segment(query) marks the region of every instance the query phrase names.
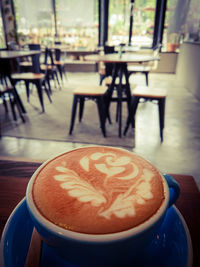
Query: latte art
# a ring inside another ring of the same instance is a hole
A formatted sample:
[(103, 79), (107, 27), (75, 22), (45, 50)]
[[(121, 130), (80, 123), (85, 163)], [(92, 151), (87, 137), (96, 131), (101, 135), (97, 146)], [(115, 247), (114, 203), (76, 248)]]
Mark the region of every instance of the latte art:
[[(103, 187), (105, 187), (107, 182), (109, 178), (119, 179), (124, 180), (133, 180), (131, 187), (124, 192), (120, 194), (111, 202), (110, 207), (105, 210), (101, 207), (97, 213), (99, 216), (103, 216), (109, 220), (112, 214), (120, 218), (127, 216), (135, 216), (135, 211), (134, 204), (135, 202), (139, 204), (143, 205), (147, 202), (145, 200), (153, 198), (151, 191), (151, 186), (150, 182), (152, 177), (153, 177), (153, 173), (147, 169), (143, 169), (143, 173), (139, 179), (134, 184), (134, 179), (137, 175), (139, 171), (138, 167), (132, 162), (130, 157), (122, 157), (118, 158), (117, 154), (101, 153), (93, 153), (90, 157), (84, 156), (86, 157), (81, 158), (79, 162), (81, 167), (90, 175), (90, 161), (95, 161), (104, 158), (105, 163), (94, 164), (94, 166), (98, 172), (100, 172), (106, 175), (104, 180)], [(105, 188), (103, 192), (97, 189), (89, 183), (85, 181), (76, 173), (72, 170), (65, 168), (61, 166), (57, 166), (56, 170), (63, 174), (53, 176), (55, 179), (61, 182), (60, 184), (61, 188), (66, 189), (71, 197), (75, 197), (81, 202), (90, 202), (94, 206), (101, 206), (108, 201), (108, 196), (105, 195)], [(130, 174), (126, 176), (120, 176), (120, 173), (123, 173), (126, 169), (126, 165), (130, 165), (128, 164), (132, 165), (132, 170)], [(132, 195), (132, 191), (136, 188), (136, 193)], [(114, 186), (112, 190), (115, 190)]]
[(164, 192), (163, 185), (160, 173), (151, 164), (140, 157), (130, 152), (124, 150), (106, 147), (88, 147), (75, 150), (64, 154), (49, 162), (40, 172), (35, 182), (33, 189), (34, 200), (39, 210), (47, 219), (60, 226), (74, 231), (86, 233), (111, 233), (125, 230), (138, 225), (152, 216), (160, 207), (164, 199)]

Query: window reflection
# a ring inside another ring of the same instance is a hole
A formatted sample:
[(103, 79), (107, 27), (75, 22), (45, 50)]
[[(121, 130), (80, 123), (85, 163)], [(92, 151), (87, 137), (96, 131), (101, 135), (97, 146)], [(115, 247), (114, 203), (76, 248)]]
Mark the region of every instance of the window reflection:
[[(1, 7), (0, 9), (0, 48), (5, 48), (6, 44), (5, 46), (5, 41), (4, 32), (3, 23), (1, 11)], [(0, 4), (1, 6), (1, 2)]]
[[(139, 0), (135, 0), (133, 12), (133, 28), (132, 32), (131, 45), (139, 46), (140, 47), (144, 46), (151, 47), (152, 45), (153, 39), (154, 21), (156, 0), (149, 0), (143, 1)], [(128, 44), (129, 38), (130, 16), (130, 0), (110, 0), (109, 5), (109, 35), (108, 42), (113, 45), (118, 45), (122, 43)]]

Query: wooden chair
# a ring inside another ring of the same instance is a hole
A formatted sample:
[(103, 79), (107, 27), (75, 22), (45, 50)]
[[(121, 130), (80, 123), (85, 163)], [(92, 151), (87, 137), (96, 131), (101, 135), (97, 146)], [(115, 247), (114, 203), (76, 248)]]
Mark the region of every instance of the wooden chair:
[[(20, 60), (20, 72), (31, 72), (32, 70), (32, 60), (30, 60), (30, 57), (25, 58), (25, 59), (23, 58), (21, 62)], [(41, 45), (39, 44), (34, 44), (30, 43), (32, 44), (28, 44), (28, 49), (34, 51), (34, 50), (36, 51), (40, 51), (41, 49)]]
[[(103, 81), (106, 77), (112, 76), (113, 68), (113, 63), (105, 63), (105, 64), (101, 62), (99, 63), (99, 67), (100, 83), (98, 84), (102, 85)], [(104, 54), (108, 54), (115, 53), (115, 47), (113, 46), (104, 46), (104, 50), (103, 52)]]
[[(128, 73), (129, 77), (133, 74), (139, 74), (137, 73), (143, 74), (145, 75), (146, 85), (147, 87), (149, 84), (149, 73), (154, 70), (156, 70), (158, 65), (158, 61), (159, 59), (153, 61), (152, 62), (139, 64), (137, 65), (131, 65), (133, 64), (128, 65)], [(154, 49), (153, 50), (153, 54), (156, 58), (157, 57), (159, 56), (160, 46), (159, 46)]]
[[(105, 118), (106, 118), (105, 109), (105, 95), (107, 90), (106, 86), (86, 85), (81, 85), (83, 86), (79, 86), (74, 90), (73, 95), (74, 95), (73, 100), (72, 110), (71, 117), (71, 121), (69, 133), (71, 135), (73, 130), (76, 114), (77, 106), (79, 102), (79, 122), (81, 122), (83, 115), (85, 100), (93, 100), (96, 102), (99, 116), (100, 124), (101, 129), (104, 137), (106, 137)], [(92, 117), (92, 112), (91, 115)]]
[(130, 124), (132, 124), (132, 128), (135, 128), (135, 117), (138, 105), (141, 98), (142, 98), (148, 101), (152, 101), (154, 100), (158, 103), (159, 115), (159, 119), (160, 133), (161, 143), (163, 140), (163, 134), (165, 115), (165, 105), (167, 94), (166, 89), (162, 88), (152, 88), (144, 86), (136, 86), (132, 91), (132, 96), (131, 107), (129, 111), (129, 117), (128, 115), (126, 126), (124, 130), (124, 134), (125, 136), (127, 132)]
[(55, 50), (55, 59), (54, 63), (58, 70), (62, 81), (63, 81), (63, 77), (64, 75), (66, 79), (67, 78), (65, 68), (65, 64), (61, 59), (61, 50), (57, 48)]
[(41, 71), (45, 73), (46, 73), (47, 78), (47, 82), (49, 87), (50, 92), (52, 93), (51, 84), (50, 85), (50, 80), (53, 80), (56, 88), (56, 81), (58, 85), (61, 90), (61, 86), (59, 81), (57, 72), (58, 72), (57, 66), (55, 64), (52, 53), (51, 49), (50, 49), (46, 47), (45, 50), (45, 57), (44, 62), (45, 63), (41, 64)]
[(36, 86), (39, 99), (42, 108), (42, 112), (46, 111), (45, 110), (44, 108), (43, 95), (43, 87), (48, 97), (50, 102), (52, 102), (50, 95), (50, 93), (46, 86), (47, 76), (47, 72), (41, 73), (40, 64), (40, 54), (37, 54), (32, 56), (33, 66), (32, 72), (18, 73), (12, 74), (11, 77), (11, 81), (14, 86), (15, 86), (17, 82), (22, 81), (24, 81), (26, 86), (27, 100), (29, 101), (30, 92), (29, 85), (31, 83), (35, 85)]
[(19, 103), (14, 88), (10, 83), (8, 78), (2, 74), (1, 73), (0, 82), (0, 96), (3, 102), (3, 104), (5, 108), (6, 113), (8, 113), (9, 112), (7, 102), (9, 101), (13, 117), (14, 121), (17, 121), (17, 117), (16, 113), (15, 108), (16, 107), (20, 117), (23, 122), (25, 122), (25, 118), (24, 117)]

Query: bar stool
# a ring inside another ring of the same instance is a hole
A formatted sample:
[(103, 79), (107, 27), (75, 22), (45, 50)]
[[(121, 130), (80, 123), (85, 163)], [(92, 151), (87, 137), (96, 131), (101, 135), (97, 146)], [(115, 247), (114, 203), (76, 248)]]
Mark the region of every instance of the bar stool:
[(132, 96), (131, 107), (129, 111), (129, 117), (128, 115), (126, 126), (124, 130), (124, 134), (125, 136), (127, 132), (130, 124), (132, 124), (132, 128), (135, 128), (135, 117), (137, 109), (138, 104), (141, 98), (146, 100), (149, 101), (157, 101), (158, 105), (159, 113), (159, 119), (160, 133), (161, 143), (163, 140), (163, 131), (164, 127), (165, 111), (165, 105), (167, 93), (165, 88), (155, 88), (144, 86), (136, 86), (132, 91)]
[(81, 85), (76, 88), (73, 93), (74, 97), (73, 98), (72, 112), (71, 117), (71, 121), (69, 133), (71, 135), (73, 130), (76, 114), (77, 106), (79, 102), (79, 122), (81, 122), (83, 115), (85, 100), (92, 100), (96, 102), (99, 116), (100, 124), (101, 129), (104, 137), (106, 137), (105, 118), (106, 118), (105, 109), (105, 97), (107, 89), (107, 87), (106, 86), (86, 85)]

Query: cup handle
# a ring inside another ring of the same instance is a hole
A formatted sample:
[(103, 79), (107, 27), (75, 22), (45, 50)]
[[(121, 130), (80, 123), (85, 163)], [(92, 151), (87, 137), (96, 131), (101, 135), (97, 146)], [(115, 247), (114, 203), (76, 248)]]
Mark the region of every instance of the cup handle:
[(178, 183), (176, 181), (172, 176), (168, 174), (165, 174), (163, 175), (166, 180), (169, 187), (169, 202), (168, 206), (170, 207), (171, 206), (175, 203), (178, 198), (180, 194), (180, 187)]

